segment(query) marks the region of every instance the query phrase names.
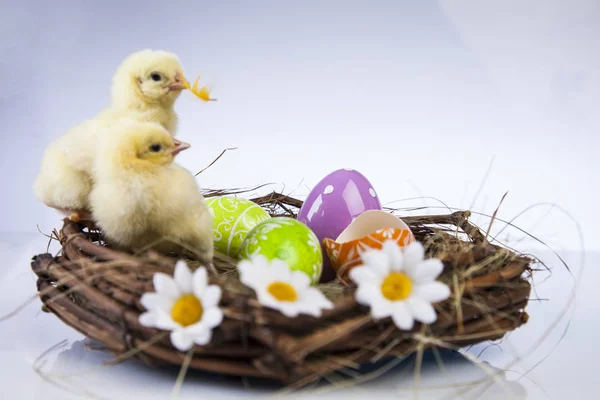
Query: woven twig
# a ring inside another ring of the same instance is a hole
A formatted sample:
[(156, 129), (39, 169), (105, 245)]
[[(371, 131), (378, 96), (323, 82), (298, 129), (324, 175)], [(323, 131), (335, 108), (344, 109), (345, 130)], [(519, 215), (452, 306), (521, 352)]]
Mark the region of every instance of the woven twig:
[[(392, 356), (407, 355), (417, 350), (423, 327), (418, 323), (410, 332), (398, 330), (389, 319), (374, 322), (366, 308), (354, 302), (354, 286), (338, 283), (325, 284), (322, 289), (336, 305), (319, 318), (304, 316), (289, 319), (276, 311), (262, 307), (256, 300), (251, 291), (240, 283), (235, 272), (235, 260), (218, 254), (210, 267), (209, 281), (223, 288), (221, 306), (225, 319), (215, 330), (210, 345), (196, 347), (189, 368), (234, 375), (263, 377), (287, 383), (306, 384), (333, 371)], [(83, 227), (66, 219), (60, 234), (62, 249), (61, 256), (42, 254), (33, 257), (32, 268), (38, 277), (38, 290), (45, 310), (54, 313), (65, 323), (87, 336), (102, 343), (117, 355), (133, 355), (150, 364), (182, 364), (185, 356), (172, 347), (166, 334), (139, 324), (138, 317), (144, 310), (140, 303), (141, 294), (153, 290), (152, 277), (155, 272), (172, 273), (176, 260), (151, 252), (138, 256), (115, 251), (103, 245), (97, 233), (84, 231)], [(426, 334), (457, 347), (500, 338), (527, 321), (528, 316), (524, 311), (532, 288), (524, 275), (532, 260), (489, 243), (484, 234), (468, 222), (470, 212), (458, 212), (454, 214), (403, 218), (420, 242), (424, 244), (428, 256), (441, 258), (445, 266), (440, 279), (452, 287), (453, 295), (447, 301), (437, 304), (438, 320), (427, 327)], [(302, 201), (274, 193), (253, 200), (274, 215), (294, 216)]]

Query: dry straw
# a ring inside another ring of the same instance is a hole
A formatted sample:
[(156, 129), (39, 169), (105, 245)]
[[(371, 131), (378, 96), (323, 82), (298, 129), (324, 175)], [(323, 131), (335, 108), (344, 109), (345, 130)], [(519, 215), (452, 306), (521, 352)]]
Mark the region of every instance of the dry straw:
[[(459, 347), (500, 338), (528, 321), (524, 310), (530, 297), (530, 266), (534, 260), (489, 242), (486, 234), (469, 222), (470, 212), (462, 211), (444, 215), (402, 217), (426, 250), (427, 256), (441, 258), (445, 267), (440, 279), (452, 288), (452, 297), (437, 305), (438, 320), (430, 326), (417, 325), (409, 332), (398, 330), (390, 320), (372, 321), (368, 310), (355, 302), (353, 295), (356, 287), (348, 283), (337, 281), (319, 286), (335, 304), (335, 308), (328, 310), (319, 318), (304, 316), (290, 319), (273, 310), (262, 307), (254, 297), (252, 291), (239, 282), (234, 260), (218, 254), (209, 268), (211, 282), (224, 288), (221, 306), (225, 317), (223, 323), (215, 330), (210, 345), (195, 348), (187, 355), (174, 349), (165, 333), (139, 324), (138, 317), (144, 310), (140, 303), (141, 294), (154, 290), (151, 277), (158, 271), (171, 274), (176, 260), (150, 251), (135, 255), (115, 251), (104, 245), (101, 234), (66, 220), (61, 231), (55, 233), (63, 248), (59, 255), (41, 254), (34, 257), (31, 267), (38, 277), (37, 286), (44, 310), (53, 313), (65, 323), (102, 344), (117, 355), (116, 362), (135, 357), (152, 365), (171, 364), (232, 375), (261, 377), (276, 380), (294, 387), (302, 387), (336, 371), (357, 368), (360, 364), (409, 355), (429, 347)], [(295, 216), (302, 201), (277, 193), (252, 199), (274, 216)], [(206, 197), (233, 193), (229, 191), (210, 191)]]

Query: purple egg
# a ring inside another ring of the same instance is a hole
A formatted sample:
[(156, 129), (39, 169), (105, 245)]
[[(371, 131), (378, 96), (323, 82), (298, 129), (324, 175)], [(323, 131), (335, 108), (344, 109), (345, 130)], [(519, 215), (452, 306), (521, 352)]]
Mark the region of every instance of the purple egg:
[[(367, 178), (357, 171), (350, 169), (339, 169), (326, 176), (312, 189), (300, 210), (297, 219), (308, 226), (316, 235), (321, 243), (324, 238), (336, 239), (340, 234), (354, 219), (365, 211), (382, 209), (380, 201), (375, 190)], [(322, 282), (333, 279), (335, 274), (325, 256), (322, 278)]]

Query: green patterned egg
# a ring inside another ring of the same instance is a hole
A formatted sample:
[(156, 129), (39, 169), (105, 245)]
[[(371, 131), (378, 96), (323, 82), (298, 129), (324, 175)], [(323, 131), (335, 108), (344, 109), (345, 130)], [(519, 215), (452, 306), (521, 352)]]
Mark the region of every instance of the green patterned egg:
[(231, 196), (220, 196), (222, 197), (207, 198), (206, 203), (213, 218), (213, 232), (215, 249), (222, 253), (235, 258), (238, 256), (242, 243), (251, 229), (261, 222), (271, 218), (267, 212), (258, 205), (251, 201)]
[(294, 219), (285, 217), (276, 217), (262, 222), (252, 229), (245, 239), (240, 252), (240, 258), (248, 259), (257, 254), (265, 256), (268, 260), (279, 259), (286, 261), (292, 270), (302, 271), (310, 277), (312, 285), (317, 283), (321, 277), (323, 261), (321, 246), (315, 234), (304, 224)]

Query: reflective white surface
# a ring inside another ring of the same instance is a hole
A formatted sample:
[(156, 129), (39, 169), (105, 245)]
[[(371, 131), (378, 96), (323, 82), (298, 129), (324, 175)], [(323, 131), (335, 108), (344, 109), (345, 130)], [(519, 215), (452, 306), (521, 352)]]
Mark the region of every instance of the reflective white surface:
[[(531, 319), (526, 325), (510, 334), (496, 345), (482, 344), (468, 350), (467, 356), (480, 361), (475, 363), (456, 353), (442, 352), (442, 367), (431, 353), (426, 355), (418, 389), (414, 389), (414, 359), (406, 360), (385, 373), (391, 366), (386, 364), (366, 368), (365, 383), (349, 385), (348, 376), (340, 375), (332, 378), (336, 386), (324, 383), (293, 395), (309, 398), (319, 395), (325, 398), (363, 398), (373, 395), (383, 398), (458, 399), (563, 399), (569, 396), (579, 399), (594, 399), (599, 388), (595, 367), (600, 351), (596, 335), (600, 326), (597, 315), (600, 254), (586, 254), (586, 268), (582, 269), (582, 254), (569, 253), (567, 257), (573, 276), (550, 253), (542, 253), (553, 273), (536, 273), (534, 296), (549, 301), (532, 301), (527, 309)], [(100, 398), (107, 399), (169, 399), (178, 372), (176, 368), (154, 369), (134, 360), (115, 366), (103, 366), (102, 362), (110, 360), (112, 355), (85, 345), (87, 340), (52, 315), (40, 312), (40, 301), (36, 298), (11, 318), (0, 323), (0, 382), (3, 398), (48, 399)], [(45, 251), (47, 240), (40, 235), (1, 234), (0, 257), (5, 263), (0, 273), (0, 314), (4, 315), (16, 309), (35, 293), (35, 278), (29, 268), (30, 256)], [(196, 372), (188, 375), (181, 390), (181, 398), (244, 397), (265, 397), (280, 394), (281, 387), (276, 384)], [(583, 276), (575, 301), (571, 304), (571, 293), (577, 278)]]

